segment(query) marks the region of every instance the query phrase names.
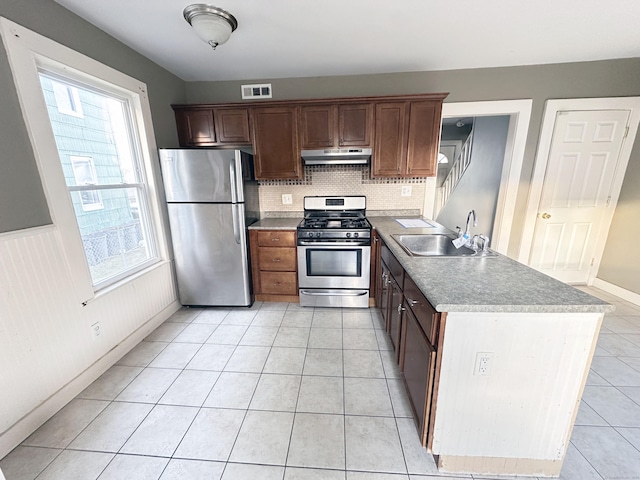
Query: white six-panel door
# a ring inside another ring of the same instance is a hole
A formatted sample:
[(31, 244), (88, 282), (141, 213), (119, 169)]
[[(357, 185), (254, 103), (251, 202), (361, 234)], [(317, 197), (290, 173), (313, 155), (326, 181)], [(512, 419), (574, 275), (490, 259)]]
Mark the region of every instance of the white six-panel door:
[(598, 111), (561, 111), (557, 113), (531, 249), (530, 266), (568, 283), (587, 283), (594, 263), (595, 251), (599, 236), (609, 224), (607, 210), (610, 206), (612, 185), (619, 162), (621, 149), (630, 114), (630, 110), (602, 110)]

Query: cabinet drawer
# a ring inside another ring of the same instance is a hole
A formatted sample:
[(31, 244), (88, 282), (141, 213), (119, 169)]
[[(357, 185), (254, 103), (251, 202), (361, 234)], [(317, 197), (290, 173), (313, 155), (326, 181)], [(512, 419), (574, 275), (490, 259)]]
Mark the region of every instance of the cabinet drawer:
[(258, 231), (258, 245), (261, 247), (278, 247), (276, 246), (292, 247), (296, 247), (295, 235), (295, 231), (274, 230), (272, 231)]
[(432, 345), (436, 345), (437, 339), (438, 320), (439, 315), (425, 297), (410, 277), (406, 275), (404, 281), (404, 286), (403, 290), (406, 302), (410, 307), (418, 322)]
[(382, 248), (382, 252), (381, 256), (389, 268), (390, 272), (399, 285), (402, 287), (403, 283), (403, 279), (404, 269), (391, 252), (385, 244)]
[(269, 271), (284, 271), (295, 272), (296, 270), (297, 257), (295, 248), (264, 247), (260, 247), (259, 252), (259, 269)]
[(258, 274), (260, 275), (262, 294), (270, 294), (293, 295), (297, 295), (297, 274), (294, 272), (272, 272), (262, 271)]

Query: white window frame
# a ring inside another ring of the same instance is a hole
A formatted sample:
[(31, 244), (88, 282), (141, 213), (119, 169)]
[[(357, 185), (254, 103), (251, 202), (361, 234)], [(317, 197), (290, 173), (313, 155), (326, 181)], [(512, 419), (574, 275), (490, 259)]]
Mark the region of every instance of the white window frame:
[[(69, 191), (65, 181), (40, 82), (38, 68), (56, 70), (97, 83), (104, 82), (112, 88), (121, 89), (123, 94), (131, 95), (132, 109), (141, 147), (140, 156), (146, 175), (149, 203), (149, 215), (154, 227), (158, 251), (157, 256), (145, 269), (154, 268), (168, 259), (167, 235), (159, 201), (159, 173), (156, 167), (159, 163), (146, 85), (139, 81), (0, 16), (0, 32), (7, 53), (26, 126), (31, 142), (58, 239), (74, 282), (73, 290), (80, 302), (87, 302), (96, 296), (97, 292), (93, 285)], [(125, 283), (133, 274), (120, 280)]]

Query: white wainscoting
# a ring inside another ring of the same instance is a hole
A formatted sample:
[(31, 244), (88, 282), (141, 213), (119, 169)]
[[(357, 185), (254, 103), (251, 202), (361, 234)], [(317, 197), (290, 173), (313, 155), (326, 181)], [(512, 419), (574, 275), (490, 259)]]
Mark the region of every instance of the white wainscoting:
[[(433, 441), (433, 452), (439, 456), (532, 459), (561, 462), (564, 457), (591, 360), (603, 315), (599, 313), (448, 313), (446, 321)], [(477, 352), (492, 354), (490, 373), (485, 376), (474, 374)]]
[[(151, 330), (179, 308), (171, 265), (167, 260), (157, 264), (133, 278), (99, 294), (85, 306), (78, 302), (73, 280), (63, 254), (58, 230), (51, 226), (0, 236), (0, 393), (0, 459), (143, 338)], [(97, 338), (92, 335), (91, 326), (99, 320), (103, 333)]]

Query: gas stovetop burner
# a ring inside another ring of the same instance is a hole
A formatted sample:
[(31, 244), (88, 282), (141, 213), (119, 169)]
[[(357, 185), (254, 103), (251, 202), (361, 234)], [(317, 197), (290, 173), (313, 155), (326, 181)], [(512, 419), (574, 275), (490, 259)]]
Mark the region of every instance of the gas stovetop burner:
[(319, 242), (324, 241), (334, 242), (338, 241), (361, 242), (370, 242), (371, 232), (371, 225), (365, 217), (365, 208), (366, 198), (362, 196), (349, 196), (345, 197), (304, 197), (305, 217), (298, 227), (298, 236), (299, 240)]
[(326, 218), (316, 217), (310, 217), (303, 220), (300, 226), (304, 228), (319, 229), (347, 229), (370, 228), (365, 218), (336, 218), (330, 217)]

